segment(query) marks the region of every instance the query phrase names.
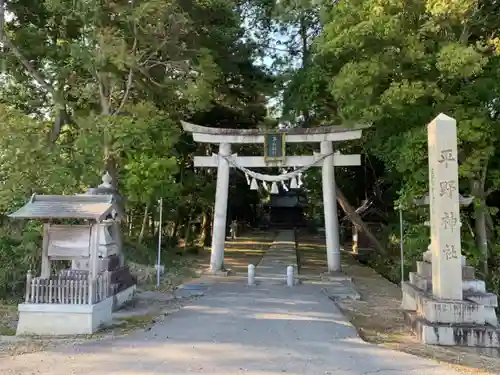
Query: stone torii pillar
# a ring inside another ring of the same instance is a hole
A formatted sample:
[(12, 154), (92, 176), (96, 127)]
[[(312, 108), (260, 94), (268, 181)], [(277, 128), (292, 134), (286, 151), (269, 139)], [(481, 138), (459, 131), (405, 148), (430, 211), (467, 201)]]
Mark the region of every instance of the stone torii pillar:
[[(211, 252), (210, 269), (215, 272), (222, 271), (224, 259), (224, 251), (226, 232), (227, 211), (228, 193), (229, 187), (230, 167), (228, 161), (220, 156), (218, 159), (216, 188), (214, 213), (213, 222), (213, 227)], [(230, 156), (231, 154), (231, 143), (221, 143), (219, 147), (219, 155)]]
[[(332, 155), (325, 158), (322, 167), (322, 185), (324, 212), (325, 232), (327, 252), (327, 257), (328, 271), (335, 272), (340, 272), (340, 253), (339, 230), (339, 225), (337, 211), (337, 201), (335, 183), (335, 175), (334, 170), (335, 166), (334, 161), (334, 156)], [(331, 141), (322, 141), (320, 145), (321, 149), (321, 154), (325, 155), (333, 153), (333, 145)], [(331, 231), (327, 229), (331, 227)]]
[[(311, 165), (326, 155), (328, 156), (314, 167), (322, 167), (323, 175), (323, 190), (328, 271), (333, 272), (340, 271), (340, 249), (334, 171), (335, 167), (361, 165), (360, 155), (346, 155), (338, 153), (333, 154), (333, 142), (359, 139), (367, 126), (359, 126), (355, 128), (345, 128), (334, 126), (305, 129), (299, 128), (280, 130), (277, 134), (286, 134), (286, 143), (320, 143), (320, 153), (304, 156), (290, 156), (284, 157), (280, 160), (271, 161), (265, 156), (252, 156), (248, 157), (231, 154), (231, 144), (251, 144), (260, 143), (266, 145), (266, 137), (270, 134), (264, 129), (220, 129), (201, 126), (181, 121), (184, 131), (192, 133), (194, 141), (204, 143), (219, 144), (219, 155), (232, 158), (239, 166), (247, 168), (278, 167), (299, 167)], [(211, 272), (216, 273), (223, 271), (224, 251), (226, 232), (227, 208), (230, 166), (227, 160), (214, 154), (210, 156), (194, 156), (194, 167), (207, 167), (218, 168), (216, 190), (210, 268)]]

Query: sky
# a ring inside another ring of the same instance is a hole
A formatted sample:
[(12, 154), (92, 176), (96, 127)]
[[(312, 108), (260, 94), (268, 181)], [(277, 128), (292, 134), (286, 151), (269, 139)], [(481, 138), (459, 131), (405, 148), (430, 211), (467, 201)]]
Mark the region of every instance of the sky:
[[(273, 73), (278, 74), (279, 72), (274, 66), (276, 53), (280, 57), (287, 57), (287, 52), (281, 51), (283, 49), (282, 44), (290, 40), (290, 33), (282, 33), (274, 32), (270, 37), (270, 43), (269, 54), (266, 54), (263, 58), (259, 56), (255, 59), (255, 64), (259, 66), (264, 66), (272, 71)], [(281, 115), (280, 97), (269, 97), (267, 105), (270, 117), (279, 118)], [(246, 38), (250, 38), (254, 40), (258, 39), (252, 31), (252, 28), (249, 23), (249, 19), (245, 18), (242, 25), (246, 31)], [(295, 68), (300, 67), (300, 60), (298, 59), (292, 63)]]

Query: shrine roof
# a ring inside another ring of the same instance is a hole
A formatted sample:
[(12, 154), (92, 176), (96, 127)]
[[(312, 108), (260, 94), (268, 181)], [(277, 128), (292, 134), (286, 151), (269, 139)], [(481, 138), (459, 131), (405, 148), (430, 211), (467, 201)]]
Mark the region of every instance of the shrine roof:
[(116, 209), (116, 205), (113, 195), (107, 195), (38, 195), (34, 194), (30, 199), (23, 207), (7, 216), (12, 218), (23, 219), (39, 219), (43, 220), (52, 219), (84, 219), (100, 221), (104, 219)]
[(195, 133), (215, 135), (225, 135), (256, 136), (269, 134), (270, 132), (275, 133), (291, 135), (302, 135), (325, 134), (349, 132), (366, 129), (370, 127), (370, 125), (356, 125), (351, 127), (345, 126), (325, 126), (306, 128), (299, 127), (279, 129), (268, 129), (258, 128), (246, 129), (224, 128), (207, 127), (198, 125), (183, 121), (181, 121), (184, 130), (188, 132)]

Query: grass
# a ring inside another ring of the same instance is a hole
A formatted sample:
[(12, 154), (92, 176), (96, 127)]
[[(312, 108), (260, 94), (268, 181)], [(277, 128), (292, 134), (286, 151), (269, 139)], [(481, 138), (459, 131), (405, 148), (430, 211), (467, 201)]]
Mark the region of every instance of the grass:
[(0, 335), (3, 336), (15, 336), (16, 332), (16, 329), (6, 326), (2, 324), (0, 326)]
[[(353, 278), (355, 287), (362, 297), (360, 301), (347, 300), (339, 300), (335, 302), (357, 329), (360, 335), (364, 340), (378, 345), (451, 364), (455, 368), (465, 374), (482, 375), (500, 374), (500, 358), (498, 351), (479, 350), (475, 348), (434, 346), (422, 344), (416, 340), (406, 325), (400, 308), (401, 296), (400, 288), (377, 273), (372, 269), (357, 262), (347, 253), (342, 254), (342, 268), (344, 273)], [(302, 234), (299, 238), (299, 249), (301, 261), (305, 273), (312, 274), (326, 270), (326, 250), (324, 244), (324, 240), (316, 236), (310, 236)]]
[(139, 284), (142, 290), (163, 292), (166, 293), (173, 291), (178, 286), (187, 280), (198, 276), (197, 270), (199, 267), (197, 263), (192, 259), (182, 259), (184, 260), (174, 261), (167, 265), (166, 266), (164, 274), (160, 278), (160, 286), (157, 288), (156, 279), (156, 269), (152, 268), (151, 272), (152, 272), (151, 276)]
[(15, 335), (16, 331), (17, 317), (17, 304), (13, 301), (0, 301), (0, 335), (5, 336), (11, 336)]
[(140, 329), (144, 329), (152, 325), (156, 320), (157, 316), (149, 314), (147, 315), (126, 317), (120, 318), (120, 322), (124, 323), (112, 329), (115, 333), (124, 334), (135, 331)]

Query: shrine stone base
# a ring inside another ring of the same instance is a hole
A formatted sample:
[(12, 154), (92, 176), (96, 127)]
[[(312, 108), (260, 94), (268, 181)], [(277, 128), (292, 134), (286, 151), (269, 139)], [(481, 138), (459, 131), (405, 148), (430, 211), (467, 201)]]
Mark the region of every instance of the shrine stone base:
[(321, 273), (320, 278), (321, 276), (321, 280), (327, 281), (331, 281), (335, 282), (344, 281), (352, 282), (352, 278), (349, 276), (340, 271), (330, 271), (332, 272), (327, 272)]
[[(500, 330), (495, 310), (498, 305), (498, 299), (495, 294), (487, 293), (484, 281), (475, 279), (474, 268), (466, 265), (463, 260), (462, 265), (462, 276), (463, 300), (447, 300), (436, 298), (432, 295), (432, 263), (425, 261), (417, 262), (417, 272), (410, 272), (409, 281), (402, 284), (402, 290), (403, 294), (402, 305), (406, 322), (420, 341), (426, 344), (453, 346), (500, 347)], [(423, 259), (430, 259), (426, 254)]]
[(488, 325), (456, 324), (445, 324), (433, 323), (421, 317), (416, 312), (408, 311), (404, 311), (405, 323), (411, 328), (412, 332), (416, 335), (418, 340), (425, 344), (445, 346), (465, 346), (489, 348), (496, 348), (500, 347), (500, 330)]
[(230, 276), (234, 274), (232, 270), (228, 270), (224, 269), (225, 270), (214, 271), (210, 269), (208, 269), (203, 272), (206, 275), (211, 276), (226, 277)]
[(119, 308), (132, 299), (135, 294), (136, 289), (136, 285), (134, 285), (96, 304), (48, 304), (22, 303), (18, 305), (19, 317), (17, 328), (16, 335), (29, 335), (52, 336), (74, 335), (93, 334), (101, 328), (112, 321), (112, 313)]

